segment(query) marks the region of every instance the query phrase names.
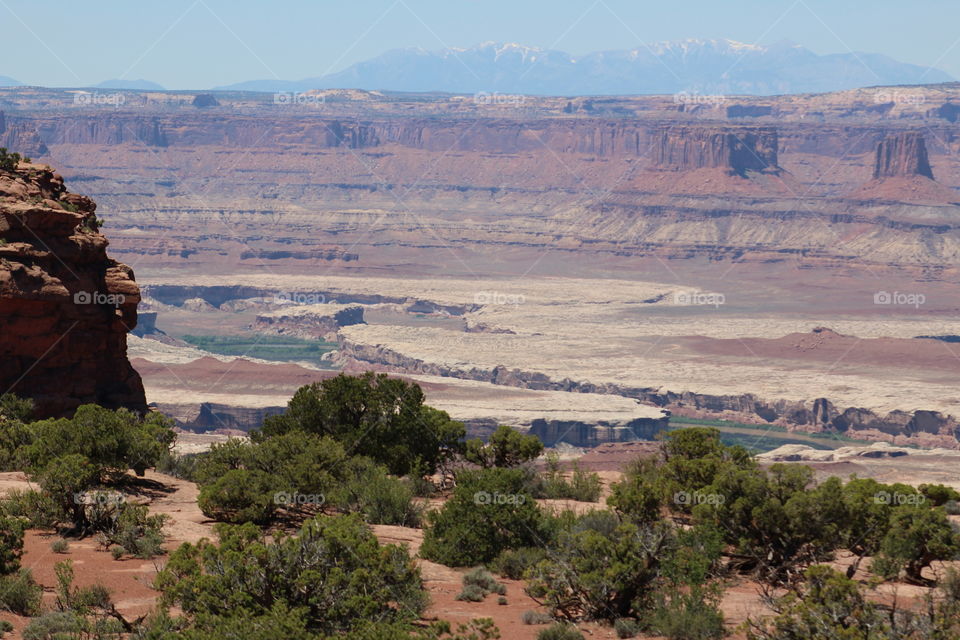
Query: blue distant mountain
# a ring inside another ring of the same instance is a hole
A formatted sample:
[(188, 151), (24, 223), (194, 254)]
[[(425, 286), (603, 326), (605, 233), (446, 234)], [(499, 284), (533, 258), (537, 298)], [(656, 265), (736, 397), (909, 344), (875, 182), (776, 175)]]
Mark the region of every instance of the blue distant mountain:
[(7, 76), (0, 76), (0, 87), (8, 87), (23, 86), (23, 84), (15, 79)]
[(164, 87), (156, 83), (142, 79), (133, 80), (113, 79), (96, 84), (94, 88), (113, 89), (140, 90), (144, 91), (159, 90), (164, 90)]
[(276, 92), (331, 88), (403, 91), (441, 91), (458, 93), (496, 92), (538, 95), (669, 94), (684, 91), (706, 93), (767, 95), (837, 91), (867, 86), (949, 82), (954, 79), (943, 71), (900, 62), (880, 54), (858, 53), (819, 55), (799, 45), (784, 43), (767, 46), (745, 44), (729, 40), (688, 40), (655, 44), (631, 50), (605, 51), (578, 56), (516, 44), (484, 43), (470, 48), (429, 51), (421, 49), (396, 49), (333, 74), (296, 81), (258, 80), (221, 87), (217, 89)]

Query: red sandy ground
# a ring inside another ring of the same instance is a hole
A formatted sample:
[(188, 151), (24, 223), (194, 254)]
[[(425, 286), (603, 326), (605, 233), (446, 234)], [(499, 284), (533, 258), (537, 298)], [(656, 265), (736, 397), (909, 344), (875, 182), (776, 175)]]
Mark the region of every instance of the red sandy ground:
[[(129, 620), (147, 614), (154, 607), (158, 593), (149, 586), (166, 559), (143, 560), (133, 559), (113, 560), (109, 553), (98, 548), (93, 538), (70, 540), (67, 554), (54, 554), (49, 545), (59, 537), (49, 532), (32, 530), (27, 533), (22, 564), (33, 572), (35, 579), (45, 588), (44, 601), (48, 607), (53, 605), (56, 580), (53, 565), (68, 558), (73, 561), (77, 587), (101, 583), (111, 591), (119, 611)], [(507, 605), (497, 605), (497, 595), (488, 596), (481, 604), (455, 600), (462, 587), (462, 577), (467, 569), (454, 569), (424, 560), (419, 560), (425, 585), (432, 601), (424, 617), (429, 620), (443, 619), (456, 623), (482, 617), (492, 618), (506, 640), (533, 640), (543, 627), (524, 625), (520, 619), (524, 611), (541, 609), (524, 591), (521, 581), (503, 580), (507, 587)], [(154, 472), (147, 472), (146, 479), (151, 485), (140, 498), (150, 502), (152, 512), (170, 516), (165, 532), (168, 536), (166, 547), (171, 550), (184, 542), (195, 542), (204, 537), (213, 538), (212, 522), (201, 513), (197, 504), (198, 489), (195, 484)], [(744, 638), (736, 629), (748, 617), (766, 614), (757, 584), (747, 580), (735, 580), (726, 590), (721, 605), (733, 638)], [(580, 460), (584, 468), (597, 470), (604, 482), (604, 496), (609, 494), (609, 484), (622, 475), (612, 468), (649, 451), (653, 443), (625, 443), (618, 445), (608, 445), (592, 450)], [(418, 552), (423, 536), (422, 530), (404, 527), (376, 525), (371, 528), (382, 543), (406, 544), (413, 555)], [(880, 590), (880, 598), (889, 599), (895, 591), (902, 605), (911, 603), (924, 592), (924, 588), (901, 585), (884, 585)], [(573, 509), (579, 512), (602, 508), (603, 504), (551, 500), (540, 503), (552, 510)], [(23, 473), (0, 473), (0, 491), (30, 487)], [(579, 627), (589, 638), (612, 639), (617, 637), (610, 627), (585, 623)], [(17, 639), (29, 619), (0, 612), (0, 618), (13, 622)], [(843, 570), (853, 559), (842, 553), (835, 565)], [(443, 501), (431, 500), (429, 507), (434, 508)], [(935, 566), (934, 572), (942, 572), (943, 566)], [(866, 579), (862, 569), (857, 578)]]
[[(75, 586), (85, 586), (100, 583), (111, 591), (118, 609), (128, 620), (146, 614), (154, 607), (158, 593), (149, 586), (158, 569), (163, 566), (165, 558), (150, 560), (127, 559), (115, 561), (108, 552), (98, 549), (93, 538), (69, 541), (70, 547), (66, 554), (53, 553), (49, 545), (59, 537), (49, 532), (32, 530), (27, 533), (22, 564), (33, 572), (35, 579), (45, 588), (44, 601), (48, 607), (53, 605), (56, 580), (54, 564), (69, 559), (73, 560), (76, 577)], [(462, 587), (462, 575), (468, 570), (452, 569), (432, 562), (420, 560), (424, 581), (432, 602), (424, 618), (448, 620), (455, 623), (481, 617), (493, 618), (504, 639), (533, 640), (542, 627), (523, 625), (520, 617), (525, 610), (539, 608), (524, 592), (522, 582), (506, 580), (508, 605), (498, 605), (496, 595), (488, 596), (483, 603), (468, 603), (455, 600)], [(195, 542), (204, 537), (213, 538), (212, 522), (201, 513), (196, 502), (198, 491), (193, 483), (148, 471), (145, 478), (160, 485), (148, 496), (152, 512), (166, 514), (171, 518), (165, 530), (168, 537), (166, 547), (171, 550), (183, 542)], [(377, 525), (372, 528), (382, 543), (408, 544), (412, 553), (416, 553), (422, 541), (422, 530), (403, 527)], [(0, 473), (0, 491), (29, 488), (29, 484), (21, 473)], [(14, 637), (18, 637), (29, 619), (1, 612), (0, 619), (8, 620), (15, 625)], [(615, 638), (613, 630), (597, 625), (584, 625), (594, 638)]]

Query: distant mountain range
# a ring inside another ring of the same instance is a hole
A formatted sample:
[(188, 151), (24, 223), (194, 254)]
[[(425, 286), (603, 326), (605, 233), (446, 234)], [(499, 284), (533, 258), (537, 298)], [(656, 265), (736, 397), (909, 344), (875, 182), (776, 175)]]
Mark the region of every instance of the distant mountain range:
[(881, 54), (859, 53), (819, 55), (799, 45), (784, 43), (769, 46), (751, 45), (728, 40), (689, 40), (656, 44), (631, 50), (606, 51), (574, 56), (564, 52), (510, 44), (488, 42), (466, 49), (431, 50), (398, 48), (337, 73), (297, 81), (257, 80), (216, 88), (273, 92), (333, 88), (402, 91), (441, 91), (459, 93), (493, 92), (544, 95), (658, 94), (688, 92), (761, 95), (836, 91), (866, 86), (948, 82), (953, 78), (940, 70), (899, 62)]
[(94, 88), (137, 90), (149, 91), (154, 90), (164, 90), (164, 87), (156, 83), (142, 79), (133, 80), (113, 79), (98, 83)]
[[(132, 80), (113, 79), (102, 82), (91, 87), (100, 89), (139, 90), (145, 91), (156, 90), (164, 90), (164, 87), (156, 83), (144, 79)], [(0, 75), (0, 87), (11, 87), (24, 86), (24, 83), (10, 77)]]

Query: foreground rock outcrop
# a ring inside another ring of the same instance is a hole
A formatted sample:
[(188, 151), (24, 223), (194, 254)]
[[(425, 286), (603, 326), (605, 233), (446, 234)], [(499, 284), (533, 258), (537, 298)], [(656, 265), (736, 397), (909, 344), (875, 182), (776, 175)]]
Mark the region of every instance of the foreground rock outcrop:
[(126, 334), (136, 326), (140, 294), (131, 269), (106, 256), (107, 240), (99, 231), (93, 200), (67, 191), (61, 177), (46, 166), (21, 162), (14, 170), (0, 169), (0, 392), (11, 392), (34, 400), (38, 417), (67, 415), (83, 403), (97, 403), (110, 408), (125, 407), (139, 411), (146, 411), (143, 384), (126, 357)]

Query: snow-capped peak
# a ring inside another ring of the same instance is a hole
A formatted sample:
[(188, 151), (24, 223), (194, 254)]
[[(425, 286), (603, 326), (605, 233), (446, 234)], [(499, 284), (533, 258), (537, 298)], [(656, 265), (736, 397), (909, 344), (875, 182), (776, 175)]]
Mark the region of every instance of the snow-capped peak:
[(691, 38), (682, 40), (657, 42), (649, 45), (649, 50), (658, 55), (662, 55), (670, 53), (687, 55), (692, 52), (707, 50), (742, 54), (747, 53), (764, 53), (769, 49), (762, 45), (745, 43), (729, 39), (700, 39)]

